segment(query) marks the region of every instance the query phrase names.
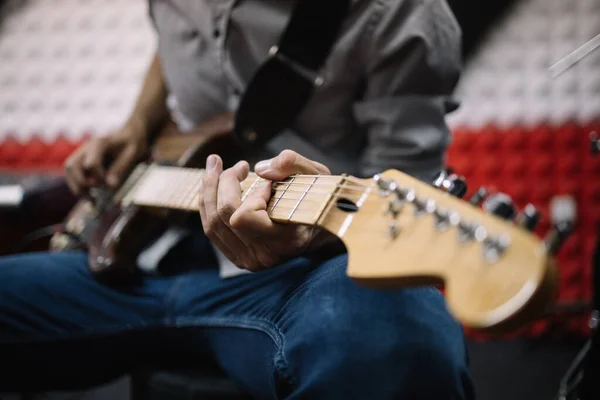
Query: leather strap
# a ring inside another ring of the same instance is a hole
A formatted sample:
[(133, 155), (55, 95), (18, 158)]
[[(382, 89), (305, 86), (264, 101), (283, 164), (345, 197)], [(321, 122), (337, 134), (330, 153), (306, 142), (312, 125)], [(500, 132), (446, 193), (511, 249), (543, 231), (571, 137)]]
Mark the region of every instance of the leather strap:
[(299, 64), (315, 72), (322, 67), (334, 44), (349, 7), (350, 0), (307, 0), (300, 0), (297, 5), (282, 36), (278, 47), (280, 53)]
[(304, 106), (315, 89), (323, 83), (323, 78), (318, 74), (325, 62), (335, 42), (352, 0), (299, 0), (281, 37), (278, 45), (272, 47), (266, 61), (259, 67), (242, 96), (235, 120), (234, 135), (245, 146), (260, 147), (291, 125)]

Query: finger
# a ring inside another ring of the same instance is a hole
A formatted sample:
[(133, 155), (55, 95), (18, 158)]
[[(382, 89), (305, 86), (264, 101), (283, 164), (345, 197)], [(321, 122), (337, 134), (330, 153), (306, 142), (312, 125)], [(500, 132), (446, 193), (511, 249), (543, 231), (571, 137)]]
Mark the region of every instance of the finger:
[(247, 253), (247, 247), (221, 219), (218, 212), (217, 201), (219, 181), (223, 170), (221, 157), (214, 155), (208, 157), (202, 183), (202, 192), (201, 196), (204, 209), (202, 219), (202, 223), (205, 234), (215, 243), (219, 242), (226, 248), (222, 252), (230, 254), (233, 259), (227, 256), (233, 263), (238, 255)]
[(221, 175), (218, 186), (217, 201), (217, 208), (219, 216), (224, 223), (229, 226), (229, 220), (231, 216), (242, 203), (241, 196), (241, 183), (248, 175), (249, 171), (249, 167), (248, 163), (244, 161), (240, 161), (234, 166), (223, 172)]
[(253, 190), (236, 211), (232, 215), (229, 221), (231, 228), (241, 237), (255, 240), (259, 238), (274, 237), (280, 235), (284, 226), (276, 224), (271, 218), (276, 210), (268, 207), (269, 200), (271, 195), (271, 183), (265, 182)]
[(205, 193), (203, 181), (199, 188), (198, 201), (198, 206), (203, 230), (206, 236), (210, 239), (211, 243), (215, 246), (231, 261), (235, 263), (236, 261), (236, 254), (226, 245), (222, 241), (214, 232), (210, 226), (209, 219), (206, 212), (205, 201)]
[(83, 170), (87, 173), (88, 177), (93, 178), (96, 182), (94, 183), (101, 183), (104, 181), (105, 171), (103, 164), (106, 144), (104, 140), (100, 139), (96, 139), (92, 141), (83, 154), (82, 163)]
[(108, 171), (106, 178), (106, 182), (109, 187), (114, 188), (118, 186), (122, 181), (125, 175), (129, 170), (136, 160), (137, 153), (137, 149), (132, 145), (128, 145), (122, 150), (112, 164)]
[(329, 175), (330, 171), (327, 167), (320, 163), (310, 160), (291, 150), (284, 150), (277, 156), (269, 160), (265, 160), (261, 161), (255, 165), (255, 172), (261, 177), (273, 181), (278, 181), (286, 178), (294, 174), (314, 174)]
[(65, 176), (67, 184), (74, 195), (78, 196), (87, 190), (88, 185), (81, 165), (82, 153), (80, 150), (68, 158), (65, 164)]

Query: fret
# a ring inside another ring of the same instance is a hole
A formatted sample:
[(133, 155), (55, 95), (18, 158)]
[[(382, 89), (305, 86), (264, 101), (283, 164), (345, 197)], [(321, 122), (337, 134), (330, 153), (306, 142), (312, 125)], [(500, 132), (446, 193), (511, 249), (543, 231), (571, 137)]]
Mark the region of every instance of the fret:
[(132, 191), (131, 200), (135, 203), (142, 205), (176, 208), (181, 208), (184, 196), (183, 194), (190, 191), (189, 187), (193, 181), (199, 179), (201, 171), (197, 171), (189, 169), (182, 169), (173, 167), (153, 166), (144, 177)]
[(306, 189), (302, 194), (300, 198), (294, 207), (291, 211), (287, 219), (289, 220), (287, 221), (291, 220), (292, 216), (306, 195), (310, 190), (316, 181), (317, 181), (318, 177), (315, 177), (313, 181)]
[[(341, 181), (343, 177), (337, 176), (294, 175), (283, 181), (273, 185), (274, 189), (267, 205), (268, 216), (275, 221), (286, 223), (314, 224), (320, 219)], [(132, 185), (126, 196), (128, 202), (143, 206), (178, 209), (192, 211), (198, 211), (198, 199), (201, 188), (203, 170), (185, 168), (150, 165)], [(242, 202), (263, 182), (268, 182), (251, 172), (245, 180), (240, 183)]]
[[(326, 200), (322, 204), (321, 208), (319, 211), (319, 217), (315, 221), (315, 225), (321, 225), (321, 218), (326, 217), (328, 212), (337, 202), (333, 201), (335, 195), (340, 191), (338, 187), (344, 187), (347, 180), (345, 173), (336, 181), (336, 185), (335, 189), (331, 191), (328, 195)], [(363, 194), (363, 198), (367, 198)]]
[(199, 193), (197, 192), (192, 196), (190, 197), (189, 201), (185, 204), (185, 208), (189, 210), (198, 211), (199, 205)]
[(164, 174), (163, 175), (164, 182), (162, 186), (166, 188), (163, 192), (157, 194), (162, 198), (163, 203), (169, 206), (176, 204), (180, 189), (184, 181), (185, 175), (183, 171), (173, 175), (172, 178), (168, 177)]
[(245, 192), (243, 194), (241, 201), (243, 202), (249, 195), (254, 189), (258, 183), (258, 182), (262, 180), (262, 178), (258, 177), (257, 177), (252, 184), (249, 189)]
[(202, 174), (195, 171), (190, 171), (188, 178), (188, 186), (186, 192), (186, 194), (183, 198), (181, 204), (185, 209), (190, 210), (196, 211), (198, 208), (198, 196), (202, 181)]
[(166, 184), (169, 190), (164, 193), (166, 196), (165, 203), (171, 206), (177, 205), (182, 190), (185, 184), (186, 179), (186, 175), (184, 171), (180, 171), (182, 172), (175, 175), (173, 180), (166, 179)]
[[(271, 211), (269, 212), (272, 212), (280, 201), (285, 195), (285, 194), (294, 181), (296, 177), (297, 176), (293, 176), (283, 191), (276, 199), (276, 201), (271, 208)], [(277, 190), (274, 192), (277, 193)]]
[[(193, 171), (190, 171), (186, 185), (184, 196), (182, 198), (181, 205), (187, 209), (191, 209), (194, 204), (194, 199), (198, 193), (200, 187), (201, 181), (201, 176), (199, 179)], [(197, 200), (196, 203), (197, 206)]]
[(188, 209), (196, 209), (198, 206), (198, 194), (201, 185), (198, 181), (192, 188), (192, 189), (188, 194), (183, 204)]
[(185, 205), (188, 210), (192, 210), (197, 211), (199, 206), (199, 193), (201, 189), (201, 183), (202, 185), (201, 177), (195, 181), (191, 191), (185, 204)]
[[(273, 220), (284, 223), (291, 222), (305, 224), (314, 224), (319, 219), (333, 194), (336, 190), (342, 177), (338, 176), (308, 176), (298, 175), (292, 184), (284, 185), (282, 182), (274, 191), (268, 205), (271, 210), (268, 214)], [(273, 206), (277, 203), (276, 207)]]

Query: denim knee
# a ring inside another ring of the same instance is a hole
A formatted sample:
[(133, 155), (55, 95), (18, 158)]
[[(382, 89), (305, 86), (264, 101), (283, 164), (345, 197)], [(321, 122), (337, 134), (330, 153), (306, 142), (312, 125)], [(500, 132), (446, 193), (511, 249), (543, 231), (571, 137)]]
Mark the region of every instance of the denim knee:
[(472, 399), (473, 395), (468, 370), (466, 348), (461, 327), (447, 312), (442, 294), (433, 288), (380, 291), (360, 287), (341, 274), (330, 274), (328, 277), (318, 280), (297, 299), (304, 304), (297, 320), (289, 321), (284, 351), (289, 367), (289, 374), (295, 377), (297, 390), (304, 391), (298, 398), (365, 398), (390, 399), (406, 398), (423, 399)]
[[(80, 277), (86, 261), (85, 255), (77, 253), (29, 253), (0, 257), (0, 342), (18, 342), (31, 339), (44, 339), (53, 333), (68, 332), (70, 327), (66, 324), (61, 325), (57, 322), (64, 316), (69, 314), (67, 306), (72, 306), (71, 298), (76, 299), (84, 288), (79, 289)], [(72, 292), (72, 297), (67, 296)]]

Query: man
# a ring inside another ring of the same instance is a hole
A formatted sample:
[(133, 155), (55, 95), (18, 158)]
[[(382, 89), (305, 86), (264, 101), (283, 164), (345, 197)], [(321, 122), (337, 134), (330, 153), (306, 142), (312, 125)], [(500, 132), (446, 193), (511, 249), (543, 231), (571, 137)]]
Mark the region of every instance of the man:
[[(473, 399), (462, 329), (447, 311), (442, 295), (433, 287), (385, 291), (358, 286), (345, 275), (347, 257), (343, 254), (319, 261), (303, 256), (305, 250), (325, 247), (321, 234), (302, 227), (273, 224), (265, 215), (268, 188), (255, 191), (241, 203), (239, 185), (251, 167), (244, 161), (226, 169), (218, 155), (208, 157), (198, 206), (204, 234), (175, 231), (148, 248), (138, 260), (145, 277), (138, 286), (116, 289), (98, 284), (89, 274), (85, 253), (31, 254), (7, 257), (0, 261), (0, 358), (2, 390), (23, 388), (64, 389), (100, 384), (124, 374), (141, 364), (175, 361), (200, 364), (212, 357), (249, 393), (260, 399)], [(426, 180), (442, 167), (449, 134), (444, 118), (460, 71), (460, 31), (444, 0), (354, 0), (323, 72), (324, 80), (293, 125), (294, 131), (317, 149), (356, 168), (355, 174), (366, 176), (394, 167)], [(145, 152), (151, 136), (171, 113), (184, 130), (222, 112), (235, 109), (239, 96), (284, 29), (295, 1), (150, 0), (150, 13), (160, 41), (133, 113), (121, 131), (86, 143), (66, 163), (68, 184), (77, 195), (84, 195), (92, 185), (118, 186), (129, 166)], [(256, 173), (272, 182), (296, 173), (327, 174), (330, 167), (289, 150), (253, 166)], [(223, 272), (228, 262), (237, 270), (251, 272), (231, 275)], [(107, 169), (101, 163), (107, 154), (115, 159)]]

